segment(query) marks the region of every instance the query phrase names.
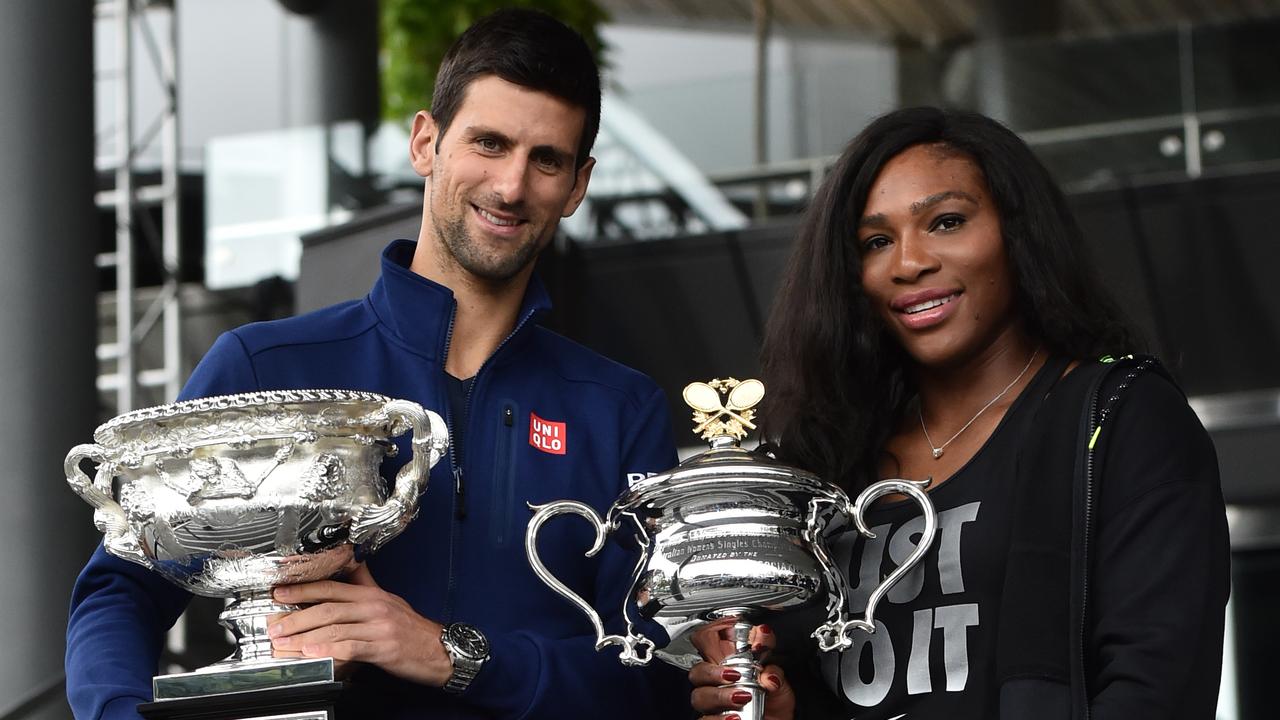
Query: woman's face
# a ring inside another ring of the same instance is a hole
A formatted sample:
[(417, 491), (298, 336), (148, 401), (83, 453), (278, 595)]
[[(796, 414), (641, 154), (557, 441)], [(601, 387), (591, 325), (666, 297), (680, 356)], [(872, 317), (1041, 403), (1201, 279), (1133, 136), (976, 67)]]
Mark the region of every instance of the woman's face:
[(1014, 283), (1004, 245), (999, 215), (981, 170), (968, 156), (942, 145), (913, 145), (890, 160), (880, 172), (870, 190), (856, 234), (862, 263), (862, 283), (872, 305), (890, 332), (913, 359), (924, 366), (955, 367), (1014, 339), (1019, 331), (1014, 304)]

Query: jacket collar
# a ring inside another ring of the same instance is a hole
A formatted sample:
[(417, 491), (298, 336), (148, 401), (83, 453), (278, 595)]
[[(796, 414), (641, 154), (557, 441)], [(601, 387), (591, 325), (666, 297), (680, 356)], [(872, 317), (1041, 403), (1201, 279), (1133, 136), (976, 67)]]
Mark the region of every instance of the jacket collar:
[[(395, 240), (385, 248), (381, 256), (382, 273), (367, 297), (378, 318), (397, 338), (427, 358), (443, 362), (456, 305), (452, 290), (415, 273), (409, 267), (418, 243), (408, 240)], [(540, 279), (534, 273), (525, 292), (517, 319), (517, 332), (521, 331), (536, 314), (551, 309), (550, 299)]]

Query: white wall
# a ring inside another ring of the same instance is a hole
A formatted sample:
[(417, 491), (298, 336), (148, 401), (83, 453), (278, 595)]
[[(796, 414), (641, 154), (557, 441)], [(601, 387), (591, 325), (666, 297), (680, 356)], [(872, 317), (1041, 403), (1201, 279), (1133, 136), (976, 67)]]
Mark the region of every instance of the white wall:
[[(604, 28), (603, 37), (610, 47), (608, 79), (627, 100), (705, 172), (744, 168), (754, 164), (754, 86), (755, 40), (749, 29), (719, 32), (614, 25)], [(769, 45), (768, 151), (771, 162), (834, 153), (870, 118), (893, 107), (897, 97), (897, 55), (894, 47), (868, 42), (774, 36)]]

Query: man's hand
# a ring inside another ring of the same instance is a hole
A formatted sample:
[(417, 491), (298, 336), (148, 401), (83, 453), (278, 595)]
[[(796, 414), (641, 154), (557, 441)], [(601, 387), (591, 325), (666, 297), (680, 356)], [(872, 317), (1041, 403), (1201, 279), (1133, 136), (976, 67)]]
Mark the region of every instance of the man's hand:
[(268, 628), (275, 649), (300, 653), (304, 657), (332, 657), (339, 662), (355, 661), (373, 664), (398, 677), (429, 686), (442, 687), (453, 672), (451, 659), (441, 643), (442, 626), (417, 614), (407, 602), (377, 585), (366, 566), (360, 565), (344, 582), (331, 580), (274, 588), (273, 595), (277, 601), (310, 606), (282, 617)]

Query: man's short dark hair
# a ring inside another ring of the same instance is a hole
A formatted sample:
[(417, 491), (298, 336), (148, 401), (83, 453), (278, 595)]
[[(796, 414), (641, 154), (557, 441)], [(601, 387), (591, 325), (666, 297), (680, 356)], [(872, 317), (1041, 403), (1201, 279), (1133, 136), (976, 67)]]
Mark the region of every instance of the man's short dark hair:
[(447, 130), (464, 98), (469, 84), (479, 77), (494, 75), (515, 84), (552, 95), (584, 110), (584, 124), (577, 148), (577, 166), (581, 167), (588, 158), (599, 128), (601, 94), (599, 71), (590, 48), (578, 33), (550, 16), (533, 9), (502, 9), (481, 19), (466, 30), (452, 45), (442, 60), (435, 84), (431, 112), (442, 137)]

